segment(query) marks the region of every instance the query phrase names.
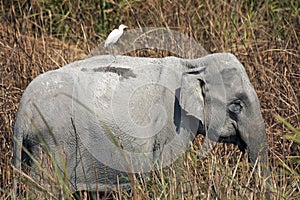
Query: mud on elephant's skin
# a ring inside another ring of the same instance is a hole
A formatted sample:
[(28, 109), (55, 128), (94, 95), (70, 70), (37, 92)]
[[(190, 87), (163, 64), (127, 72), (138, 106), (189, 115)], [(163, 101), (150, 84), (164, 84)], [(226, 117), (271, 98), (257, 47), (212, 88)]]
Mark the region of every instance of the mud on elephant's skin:
[[(75, 62), (53, 71), (42, 74), (32, 81), (23, 94), (20, 104), (14, 128), (15, 143), (14, 148), (14, 161), (17, 168), (27, 162), (22, 155), (22, 143), (37, 159), (40, 147), (46, 141), (47, 145), (54, 155), (59, 167), (67, 170), (67, 176), (73, 191), (80, 190), (93, 190), (93, 186), (97, 186), (98, 190), (114, 187), (117, 182), (126, 186), (128, 179), (121, 178), (128, 172), (146, 172), (154, 169), (155, 164), (166, 166), (175, 160), (188, 146), (197, 134), (202, 133), (212, 140), (235, 143), (242, 149), (247, 149), (249, 154), (249, 161), (254, 163), (260, 155), (262, 161), (267, 159), (267, 152), (266, 133), (258, 99), (255, 91), (249, 80), (244, 68), (234, 55), (227, 53), (218, 53), (209, 55), (198, 59), (190, 60), (172, 57), (160, 58), (138, 58), (122, 56), (118, 56), (116, 62), (111, 65), (111, 56), (107, 55), (98, 56)], [(40, 172), (31, 172), (32, 176)]]

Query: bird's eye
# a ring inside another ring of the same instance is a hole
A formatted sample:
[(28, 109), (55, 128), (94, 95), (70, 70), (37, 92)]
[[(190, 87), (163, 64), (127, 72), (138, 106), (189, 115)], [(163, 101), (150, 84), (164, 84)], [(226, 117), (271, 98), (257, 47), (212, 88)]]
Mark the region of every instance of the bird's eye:
[(229, 105), (229, 111), (233, 113), (239, 114), (241, 111), (243, 107), (242, 104), (242, 102), (238, 100), (237, 100), (233, 102)]

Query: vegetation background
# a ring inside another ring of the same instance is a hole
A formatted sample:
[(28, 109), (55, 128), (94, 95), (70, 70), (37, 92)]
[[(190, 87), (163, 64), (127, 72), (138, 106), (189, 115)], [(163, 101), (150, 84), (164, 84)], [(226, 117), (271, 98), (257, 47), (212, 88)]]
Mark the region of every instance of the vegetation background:
[[(18, 1), (0, 0), (0, 70), (1, 74), (0, 85), (0, 199), (13, 199), (12, 186), (14, 177), (19, 174), (12, 168), (13, 148), (13, 125), (21, 96), (29, 82), (43, 72), (59, 68), (73, 61), (86, 58), (92, 49), (105, 40), (108, 33), (122, 23), (132, 28), (149, 26), (170, 28), (183, 32), (197, 40), (209, 53), (222, 52), (231, 52), (243, 63), (260, 99), (262, 113), (265, 121), (269, 142), (270, 164), (273, 181), (271, 199), (300, 199), (300, 153), (299, 140), (300, 118), (299, 114), (300, 82), (300, 2), (296, 0), (268, 0), (264, 1), (236, 0), (171, 0), (167, 1), (159, 0), (114, 0), (87, 1), (79, 0), (22, 0)], [(131, 198), (134, 192), (136, 199), (256, 199), (265, 198), (262, 189), (263, 182), (257, 171), (252, 171), (247, 161), (247, 156), (242, 154), (235, 146), (227, 144), (218, 144), (210, 156), (201, 160), (196, 159), (197, 149), (201, 147), (201, 136), (179, 163), (179, 168), (173, 166), (168, 170), (152, 174), (149, 179), (135, 184), (132, 191), (115, 190), (111, 194), (117, 199)], [(27, 181), (22, 185), (24, 198), (30, 199), (29, 190), (41, 198), (51, 199), (51, 190), (45, 191)], [(162, 57), (169, 54), (161, 51), (150, 51), (146, 56)], [(62, 189), (60, 181), (52, 183)], [(132, 52), (127, 55), (137, 55), (139, 52)], [(176, 173), (182, 176), (179, 180)], [(69, 194), (64, 194), (66, 199)]]

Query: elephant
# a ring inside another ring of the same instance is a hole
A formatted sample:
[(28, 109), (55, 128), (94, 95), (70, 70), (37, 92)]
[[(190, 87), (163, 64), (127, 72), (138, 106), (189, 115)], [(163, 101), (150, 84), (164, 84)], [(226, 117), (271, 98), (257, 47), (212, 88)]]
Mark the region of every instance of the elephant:
[(30, 175), (38, 178), (38, 171), (33, 158), (39, 160), (41, 151), (49, 153), (70, 184), (72, 192), (83, 190), (94, 190), (103, 191), (114, 188), (118, 185), (127, 187), (129, 183), (128, 174), (141, 173), (147, 173), (159, 167), (166, 167), (176, 160), (183, 153), (198, 134), (204, 134), (209, 141), (235, 143), (242, 151), (247, 150), (250, 163), (255, 163), (259, 157), (262, 162), (267, 160), (267, 139), (264, 122), (260, 109), (259, 100), (243, 66), (232, 53), (214, 53), (195, 59), (184, 59), (175, 57), (155, 58), (144, 58), (124, 56), (119, 56), (112, 62), (112, 55), (100, 55), (73, 62), (59, 69), (47, 72), (36, 77), (27, 87), (21, 99), (14, 127), (14, 166), (20, 170), (22, 165), (30, 166)]

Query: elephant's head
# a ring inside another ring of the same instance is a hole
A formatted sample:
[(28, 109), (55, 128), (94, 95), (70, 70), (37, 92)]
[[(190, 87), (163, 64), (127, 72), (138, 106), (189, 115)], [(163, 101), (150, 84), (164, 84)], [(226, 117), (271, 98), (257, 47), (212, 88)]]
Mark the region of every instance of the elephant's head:
[(225, 53), (218, 54), (214, 54), (189, 62), (189, 71), (183, 75), (180, 96), (180, 104), (182, 109), (186, 111), (188, 115), (192, 116), (200, 120), (200, 125), (208, 137), (215, 141), (231, 142), (237, 144), (241, 150), (247, 148), (249, 155), (249, 162), (254, 163), (260, 154), (262, 160), (267, 159), (267, 141), (264, 123), (260, 110), (260, 104), (256, 93), (250, 82), (243, 65), (238, 61), (236, 57), (231, 54)]

